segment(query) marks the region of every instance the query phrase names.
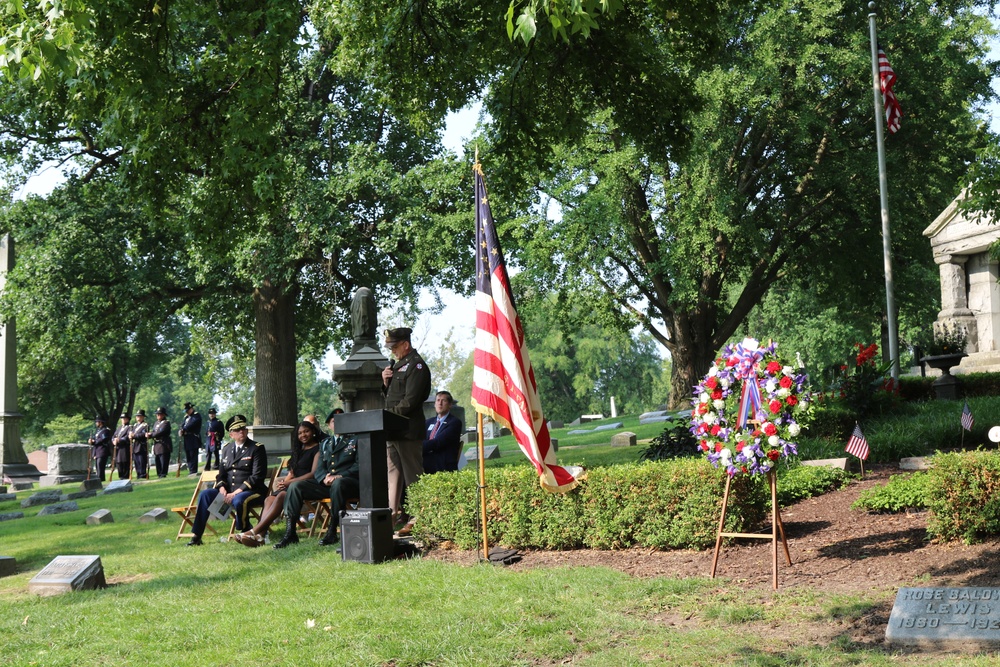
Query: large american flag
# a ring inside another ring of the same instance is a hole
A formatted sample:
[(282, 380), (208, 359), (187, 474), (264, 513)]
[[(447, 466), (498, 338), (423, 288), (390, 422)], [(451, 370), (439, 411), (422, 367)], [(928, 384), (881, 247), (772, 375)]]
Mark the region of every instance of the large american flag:
[(477, 312), (472, 403), (476, 410), (511, 430), (524, 454), (530, 459), (539, 474), (541, 487), (551, 491), (565, 492), (575, 487), (583, 476), (583, 468), (558, 465), (541, 407), (536, 384), (526, 347), (522, 324), (516, 311), (505, 265), (488, 199), (481, 165), (477, 162), (474, 167), (476, 206), (476, 304)]
[(887, 129), (893, 134), (899, 130), (902, 116), (901, 107), (893, 90), (897, 78), (891, 66), (883, 49), (878, 47), (878, 60), (880, 83), (883, 100), (883, 105), (886, 116)]
[(863, 460), (867, 459), (870, 451), (868, 443), (857, 423), (854, 430), (848, 441), (845, 451)]

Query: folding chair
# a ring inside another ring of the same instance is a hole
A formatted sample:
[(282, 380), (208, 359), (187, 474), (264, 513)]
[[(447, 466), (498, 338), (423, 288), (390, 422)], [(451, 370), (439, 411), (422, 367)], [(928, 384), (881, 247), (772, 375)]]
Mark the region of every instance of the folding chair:
[[(313, 513), (313, 518), (308, 524), (306, 537), (312, 537), (317, 534), (324, 535), (328, 529), (331, 522), (332, 514), (332, 504), (329, 498), (325, 498), (320, 500), (308, 500), (303, 503), (303, 513), (308, 516), (308, 513)], [(348, 509), (357, 509), (360, 499), (358, 498), (349, 498), (346, 502)]]
[[(217, 471), (203, 471), (196, 485), (192, 496), (188, 506), (182, 507), (176, 507), (170, 510), (180, 515), (182, 522), (176, 539), (195, 537), (192, 531), (198, 505), (198, 499), (200, 494), (203, 489), (213, 487), (217, 478)], [(215, 535), (218, 535), (217, 531), (208, 523), (205, 527)]]

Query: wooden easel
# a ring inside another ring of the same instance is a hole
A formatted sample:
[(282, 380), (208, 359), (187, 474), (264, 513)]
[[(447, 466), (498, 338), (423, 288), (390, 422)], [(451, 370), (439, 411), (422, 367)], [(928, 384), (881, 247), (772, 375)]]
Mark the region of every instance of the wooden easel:
[(711, 571), (711, 578), (715, 578), (723, 537), (736, 537), (772, 540), (772, 553), (773, 589), (778, 590), (778, 537), (779, 533), (788, 565), (792, 565), (777, 499), (776, 473), (773, 467), (767, 474), (770, 488), (772, 509), (771, 516), (772, 534), (729, 533), (724, 531), (732, 477), (727, 475), (721, 516), (719, 524)]

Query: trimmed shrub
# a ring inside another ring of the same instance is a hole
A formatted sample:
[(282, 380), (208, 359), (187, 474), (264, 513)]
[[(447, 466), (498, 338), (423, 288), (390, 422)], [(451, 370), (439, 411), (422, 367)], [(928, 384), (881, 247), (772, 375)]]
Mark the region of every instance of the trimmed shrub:
[(651, 440), (649, 446), (640, 452), (639, 461), (652, 461), (665, 460), (673, 458), (698, 456), (702, 453), (698, 446), (698, 440), (691, 432), (689, 419), (674, 418), (667, 421), (663, 432)]
[(841, 469), (823, 466), (806, 466), (798, 465), (779, 472), (777, 487), (779, 506), (787, 506), (804, 499), (816, 496), (838, 488), (854, 476)]
[(927, 507), (929, 502), (931, 480), (929, 475), (924, 472), (916, 472), (906, 475), (891, 475), (888, 483), (863, 491), (850, 508), (879, 513), (896, 513), (911, 509), (922, 509)]
[(979, 450), (971, 452), (937, 454), (933, 460), (934, 466), (928, 473), (928, 506), (932, 513), (927, 531), (938, 540), (945, 541), (960, 539), (970, 544), (986, 536), (1000, 534), (1000, 452)]
[[(488, 531), (491, 543), (515, 547), (570, 549), (584, 546), (607, 549), (637, 546), (660, 549), (681, 548), (705, 548), (715, 543), (726, 475), (700, 459), (680, 459), (671, 461), (621, 465), (592, 469), (578, 488), (566, 494), (552, 494), (540, 489), (533, 467), (523, 465), (489, 470), (487, 482)], [(408, 488), (408, 511), (420, 518), (414, 529), (418, 537), (447, 539), (464, 549), (475, 548), (479, 541), (475, 470), (422, 476), (418, 483)], [(746, 532), (761, 522), (768, 513), (768, 489), (764, 480), (741, 477), (733, 480), (726, 524), (727, 532)]]

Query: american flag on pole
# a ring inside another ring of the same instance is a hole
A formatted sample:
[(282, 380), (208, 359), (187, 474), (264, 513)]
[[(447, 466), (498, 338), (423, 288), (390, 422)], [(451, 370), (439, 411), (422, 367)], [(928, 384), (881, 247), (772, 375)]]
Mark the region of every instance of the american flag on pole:
[(972, 413), (967, 402), (966, 402), (962, 413), (961, 420), (961, 424), (964, 429), (968, 431), (971, 431), (974, 424), (974, 418)]
[(893, 134), (899, 130), (902, 116), (901, 107), (894, 93), (893, 88), (897, 78), (883, 50), (879, 45), (878, 52), (878, 61), (880, 82), (887, 127), (888, 131)]
[(504, 261), (488, 199), (481, 166), (477, 160), (474, 167), (476, 206), (476, 290), (477, 326), (475, 342), (472, 403), (476, 410), (511, 430), (523, 452), (536, 467), (542, 488), (555, 492), (566, 492), (575, 487), (584, 474), (582, 467), (558, 465), (541, 408), (537, 387), (527, 350), (522, 325), (516, 310)]
[(854, 430), (848, 441), (845, 451), (857, 457), (862, 460), (866, 460), (870, 452), (868, 443), (857, 423)]

